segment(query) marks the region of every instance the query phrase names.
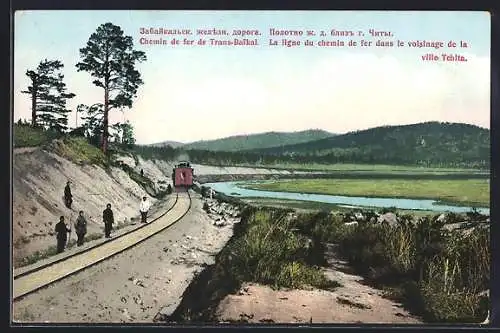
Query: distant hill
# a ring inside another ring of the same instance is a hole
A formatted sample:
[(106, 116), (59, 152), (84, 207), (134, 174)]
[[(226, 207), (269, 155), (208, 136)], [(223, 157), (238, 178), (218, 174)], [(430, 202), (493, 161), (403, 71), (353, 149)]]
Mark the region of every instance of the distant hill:
[(172, 141), (163, 141), (163, 142), (151, 144), (150, 144), (146, 146), (157, 147), (163, 147), (170, 146), (173, 148), (178, 148), (184, 146), (185, 144), (180, 142)]
[(318, 162), (350, 162), (383, 163), (431, 163), (435, 164), (446, 163), (468, 163), (489, 165), (490, 155), (490, 130), (473, 125), (456, 123), (425, 122), (417, 124), (397, 126), (385, 126), (347, 133), (304, 143), (291, 144), (280, 147), (272, 147), (248, 150), (247, 153), (255, 153), (263, 155), (289, 155), (297, 157), (302, 156), (314, 157)]
[(316, 129), (309, 130), (292, 132), (268, 132), (255, 134), (232, 136), (219, 139), (193, 142), (182, 146), (183, 150), (198, 150), (221, 151), (233, 152), (252, 149), (273, 147), (291, 144), (298, 144), (330, 137), (335, 134), (322, 130)]

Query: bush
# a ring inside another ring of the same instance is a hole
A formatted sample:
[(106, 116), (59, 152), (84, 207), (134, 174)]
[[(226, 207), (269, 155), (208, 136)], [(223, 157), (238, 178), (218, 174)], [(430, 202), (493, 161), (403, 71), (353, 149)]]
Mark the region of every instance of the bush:
[(13, 129), (13, 145), (15, 148), (26, 147), (34, 147), (41, 146), (48, 143), (53, 139), (58, 138), (62, 136), (62, 134), (52, 131), (47, 131), (40, 127), (34, 128), (29, 125), (25, 124), (14, 124)]
[(315, 286), (324, 289), (332, 289), (341, 285), (336, 282), (329, 280), (316, 268), (308, 266), (303, 263), (293, 261), (295, 262), (287, 263), (283, 266), (282, 266), (276, 280), (276, 285), (281, 286), (287, 286), (296, 289), (300, 288), (306, 285)]
[(107, 159), (100, 149), (88, 143), (86, 138), (80, 137), (68, 137), (66, 138), (53, 140), (47, 147), (48, 150), (52, 151), (60, 156), (79, 164), (94, 164), (103, 166), (107, 165)]
[(248, 229), (231, 245), (231, 270), (236, 280), (255, 282), (270, 285), (275, 288), (285, 287), (292, 288), (299, 288), (310, 285), (320, 288), (331, 288), (339, 285), (334, 282), (328, 280), (320, 269), (311, 265), (310, 256), (311, 248), (309, 238), (302, 234), (292, 230), (293, 224), (288, 217), (289, 210), (260, 208), (248, 214), (242, 211), (242, 216), (248, 219)]
[(384, 225), (360, 224), (351, 228), (351, 232), (344, 233), (340, 243), (340, 250), (361, 273), (367, 275), (374, 282), (382, 286), (400, 286), (396, 289), (402, 289), (403, 302), (410, 308), (423, 316), (425, 321), (436, 322), (476, 322), (484, 320), (487, 310), (483, 300), (479, 296), (480, 292), (489, 289), (490, 261), (489, 229), (477, 228), (466, 231), (461, 230), (447, 231), (443, 228), (444, 223), (424, 216), (414, 225), (410, 222), (404, 222), (395, 227)]

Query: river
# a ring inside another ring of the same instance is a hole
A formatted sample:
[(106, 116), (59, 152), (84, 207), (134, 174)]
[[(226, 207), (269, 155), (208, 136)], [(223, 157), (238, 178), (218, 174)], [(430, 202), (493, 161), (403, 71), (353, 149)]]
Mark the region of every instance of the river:
[[(463, 213), (471, 211), (471, 207), (440, 204), (436, 200), (420, 199), (392, 198), (363, 197), (355, 196), (344, 196), (317, 194), (282, 192), (268, 191), (248, 189), (237, 186), (240, 184), (248, 184), (248, 181), (239, 181), (235, 182), (228, 182), (206, 183), (203, 185), (229, 196), (253, 198), (267, 198), (319, 202), (341, 205), (384, 208), (394, 207), (399, 209), (410, 210), (420, 210), (440, 212), (446, 212)], [(481, 207), (476, 207), (478, 212), (482, 214), (489, 215), (490, 211), (489, 208)]]

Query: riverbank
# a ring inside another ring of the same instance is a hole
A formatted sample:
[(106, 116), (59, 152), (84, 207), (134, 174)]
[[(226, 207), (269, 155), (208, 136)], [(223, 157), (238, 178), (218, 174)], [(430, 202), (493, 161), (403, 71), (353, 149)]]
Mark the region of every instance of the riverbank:
[[(375, 172), (371, 171), (344, 170), (334, 171), (310, 171), (288, 170), (256, 168), (222, 168), (202, 166), (198, 166), (195, 172), (197, 181), (201, 183), (226, 182), (235, 181), (256, 181), (273, 180), (318, 179), (350, 179), (371, 180), (375, 179), (382, 180), (388, 179), (401, 180), (415, 179), (422, 180), (465, 180), (474, 179), (488, 181), (490, 177), (489, 173), (447, 172), (419, 172), (387, 171), (379, 171)], [(231, 172), (224, 173), (224, 169)]]
[(388, 173), (421, 174), (446, 174), (450, 173), (477, 174), (489, 174), (489, 170), (458, 168), (451, 168), (447, 167), (443, 168), (405, 165), (364, 164), (341, 163), (335, 164), (336, 163), (325, 164), (305, 163), (301, 164), (297, 163), (282, 163), (280, 164), (262, 164), (258, 165), (240, 164), (239, 167), (247, 167), (271, 169), (282, 170), (293, 170), (305, 172), (340, 172), (344, 171), (353, 172)]
[(343, 206), (362, 209), (376, 209), (391, 208), (404, 210), (430, 211), (435, 213), (446, 212), (462, 213), (471, 212), (475, 210), (483, 214), (489, 215), (489, 208), (454, 205), (448, 205), (440, 204), (434, 200), (422, 199), (410, 199), (394, 197), (392, 198), (357, 196), (343, 196), (323, 194), (315, 194), (258, 190), (250, 189), (241, 187), (242, 184), (248, 184), (253, 185), (257, 183), (246, 181), (244, 182), (228, 182), (206, 183), (202, 185), (215, 191), (226, 195), (245, 200), (285, 200), (324, 204), (333, 204), (341, 207)]
[[(181, 323), (257, 322), (294, 323), (343, 323), (350, 322), (365, 323), (470, 322), (482, 322), (486, 316), (487, 302), (481, 295), (481, 291), (489, 288), (489, 229), (480, 227), (448, 228), (443, 227), (455, 218), (455, 214), (407, 220), (412, 216), (393, 214), (382, 214), (373, 220), (367, 212), (362, 211), (363, 217), (359, 218), (359, 210), (350, 214), (322, 213), (297, 213), (284, 209), (248, 207), (242, 211), (242, 220), (229, 243), (216, 257), (215, 264), (209, 267), (189, 286), (180, 305), (173, 314), (163, 321)], [(324, 308), (340, 310), (334, 315), (325, 313)], [(432, 248), (437, 249), (432, 258), (425, 255)], [(218, 200), (223, 200), (225, 196), (217, 195)], [(471, 261), (472, 256), (477, 259), (476, 263)], [(444, 281), (436, 276), (445, 276)], [(360, 222), (352, 223), (358, 217)]]

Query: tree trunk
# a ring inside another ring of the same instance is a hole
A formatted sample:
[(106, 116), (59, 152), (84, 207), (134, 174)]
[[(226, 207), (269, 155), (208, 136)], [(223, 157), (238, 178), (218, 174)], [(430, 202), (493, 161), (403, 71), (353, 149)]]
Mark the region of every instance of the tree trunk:
[(103, 131), (102, 136), (103, 140), (102, 145), (102, 150), (105, 155), (107, 154), (108, 146), (108, 130), (109, 120), (108, 116), (109, 110), (109, 94), (108, 81), (106, 77), (105, 82), (105, 89), (104, 105), (103, 126)]
[(33, 80), (33, 84), (32, 99), (32, 127), (36, 127), (37, 123), (36, 122), (36, 116), (37, 116), (36, 112), (37, 102), (36, 104), (37, 94), (37, 88), (35, 80)]

